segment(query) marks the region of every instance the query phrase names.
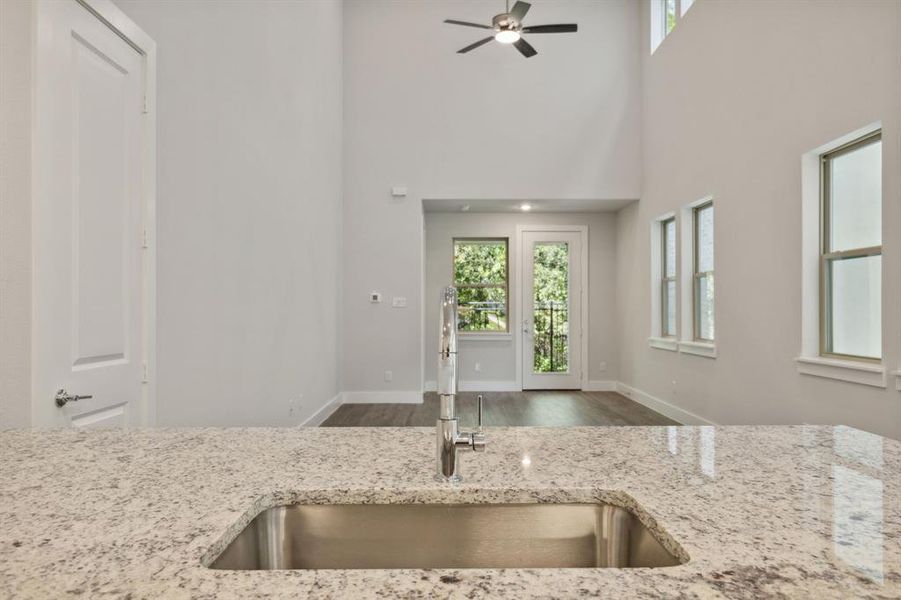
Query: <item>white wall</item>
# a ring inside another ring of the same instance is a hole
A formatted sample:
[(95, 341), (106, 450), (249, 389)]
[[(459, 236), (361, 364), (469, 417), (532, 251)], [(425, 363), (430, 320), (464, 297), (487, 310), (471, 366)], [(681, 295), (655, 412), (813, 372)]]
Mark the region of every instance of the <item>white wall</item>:
[[(453, 237), (505, 237), (509, 239), (509, 293), (511, 314), (516, 314), (514, 306), (520, 302), (521, 294), (516, 285), (516, 270), (521, 268), (521, 254), (516, 238), (518, 225), (584, 225), (588, 226), (589, 268), (589, 316), (588, 323), (589, 341), (588, 356), (585, 360), (590, 381), (615, 381), (617, 377), (618, 355), (615, 288), (616, 274), (616, 213), (535, 213), (531, 214), (471, 213), (425, 213), (426, 264), (425, 307), (425, 382), (435, 382), (438, 341), (438, 299), (440, 289), (452, 283)], [(459, 379), (465, 383), (485, 382), (514, 384), (516, 379), (515, 339), (499, 341), (460, 339)], [(515, 337), (521, 334), (521, 329), (514, 324), (510, 330)], [(608, 364), (605, 372), (599, 366), (602, 361)], [(481, 372), (475, 372), (475, 362), (480, 363)]]
[[(486, 22), (503, 4), (478, 1), (392, 1), (350, 0), (345, 3), (344, 41), (345, 59), (345, 166), (343, 324), (343, 389), (350, 391), (420, 390), (422, 373), (423, 229), (420, 201), (424, 198), (603, 199), (638, 198), (640, 183), (640, 146), (639, 3), (632, 0), (535, 2), (527, 18), (532, 24), (578, 22), (578, 34), (531, 36), (539, 55), (526, 60), (513, 49), (492, 43), (464, 56), (455, 51), (482, 37), (480, 30), (443, 24), (445, 18)], [(372, 290), (409, 299), (407, 309), (373, 311), (367, 297)], [(394, 184), (407, 184), (410, 195), (399, 200), (389, 195)], [(393, 370), (393, 382), (384, 382), (384, 370)]]
[(31, 207), (30, 182), (32, 73), (33, 17), (32, 4), (26, 0), (2, 0), (0, 4), (0, 428), (30, 426), (31, 304)]
[(337, 356), (341, 206), (342, 6), (339, 0), (302, 1), (249, 0), (160, 2), (156, 0), (117, 0), (117, 4), (158, 43), (158, 412), (160, 425), (288, 425), (303, 422), (338, 393)]
[[(901, 3), (876, 1), (790, 2), (722, 2), (698, 0), (652, 57), (648, 55), (647, 2), (642, 2), (644, 107), (643, 118), (643, 187), (640, 204), (621, 210), (618, 232), (618, 301), (621, 318), (621, 379), (633, 387), (718, 423), (842, 423), (901, 438), (901, 397), (891, 376), (887, 390), (797, 374), (795, 360), (801, 346), (801, 154), (880, 119), (884, 134), (884, 314), (885, 365), (890, 372), (901, 362), (901, 201)], [(649, 348), (649, 222), (653, 217), (711, 193), (716, 201), (717, 356), (715, 360)]]

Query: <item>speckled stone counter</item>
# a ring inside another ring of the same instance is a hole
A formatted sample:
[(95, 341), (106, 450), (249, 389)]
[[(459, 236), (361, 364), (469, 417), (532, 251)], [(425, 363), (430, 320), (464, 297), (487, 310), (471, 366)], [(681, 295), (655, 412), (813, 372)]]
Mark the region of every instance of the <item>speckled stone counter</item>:
[[(901, 443), (846, 427), (664, 427), (488, 428), (489, 451), (461, 455), (466, 483), (454, 486), (433, 482), (434, 431), (420, 428), (290, 429), (202, 429), (118, 431), (0, 432), (0, 597), (98, 597), (167, 598), (340, 597), (365, 598), (479, 597), (510, 598), (601, 596), (613, 598), (798, 598), (901, 597)], [(672, 536), (690, 560), (681, 566), (656, 569), (597, 569), (314, 571), (222, 571), (204, 566), (262, 509), (283, 503), (573, 501), (594, 498), (630, 503), (664, 535)]]

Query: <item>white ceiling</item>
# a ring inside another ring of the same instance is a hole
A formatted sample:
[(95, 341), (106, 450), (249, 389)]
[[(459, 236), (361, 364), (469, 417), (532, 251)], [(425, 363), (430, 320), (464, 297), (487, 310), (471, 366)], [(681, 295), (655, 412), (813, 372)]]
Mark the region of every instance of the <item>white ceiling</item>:
[[(423, 199), (423, 211), (429, 213), (451, 213), (464, 212), (489, 213), (522, 212), (521, 206), (526, 203), (531, 207), (529, 212), (546, 213), (551, 212), (556, 213), (575, 212), (579, 213), (594, 212), (611, 212), (616, 211), (635, 201), (634, 199), (600, 199), (540, 200), (506, 199), (469, 199), (465, 200), (451, 199)], [(469, 207), (466, 211), (463, 207)]]

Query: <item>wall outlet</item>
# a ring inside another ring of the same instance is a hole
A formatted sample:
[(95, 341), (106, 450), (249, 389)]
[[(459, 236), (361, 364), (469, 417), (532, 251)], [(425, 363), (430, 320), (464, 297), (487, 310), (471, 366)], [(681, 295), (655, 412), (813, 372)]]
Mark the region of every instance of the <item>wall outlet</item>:
[(391, 370), (388, 370), (384, 371), (384, 381), (387, 382), (391, 382), (393, 379), (393, 374)]
[(481, 372), (481, 364), (478, 362), (477, 361), (474, 365), (474, 371), (477, 372)]
[(407, 301), (406, 297), (393, 297), (392, 302), (392, 306), (396, 308), (402, 308), (407, 306)]
[(380, 303), (382, 300), (381, 293), (379, 292), (374, 291), (370, 293), (369, 300), (372, 303)]
[(602, 372), (606, 372), (607, 370), (607, 363), (604, 361), (603, 361), (599, 363), (599, 371)]

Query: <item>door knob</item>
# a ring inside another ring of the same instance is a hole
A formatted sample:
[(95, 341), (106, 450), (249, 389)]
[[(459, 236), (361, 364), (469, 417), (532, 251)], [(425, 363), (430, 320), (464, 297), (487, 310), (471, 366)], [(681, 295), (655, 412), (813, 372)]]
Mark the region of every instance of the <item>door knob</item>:
[(63, 407), (69, 402), (92, 398), (92, 395), (71, 395), (64, 389), (65, 388), (58, 390), (55, 396), (55, 402), (58, 407)]

